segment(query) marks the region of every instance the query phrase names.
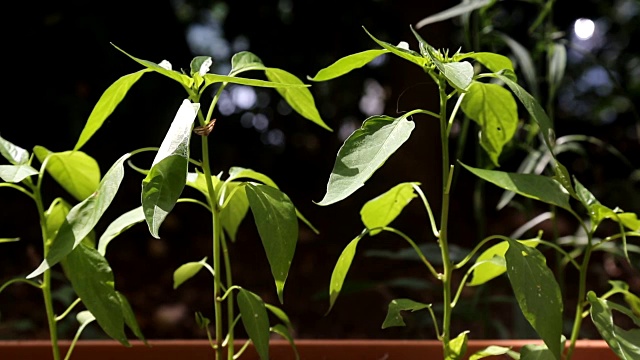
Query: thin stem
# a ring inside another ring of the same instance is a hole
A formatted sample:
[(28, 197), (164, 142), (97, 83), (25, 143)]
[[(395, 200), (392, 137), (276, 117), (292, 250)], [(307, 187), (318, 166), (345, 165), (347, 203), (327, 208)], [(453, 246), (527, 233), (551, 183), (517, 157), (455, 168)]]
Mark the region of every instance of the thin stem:
[(31, 280), (23, 278), (15, 278), (8, 281), (1, 286), (0, 287), (0, 293), (6, 288), (10, 285), (21, 282), (30, 285), (39, 289), (41, 289), (41, 284)]
[(413, 183), (412, 182), (412, 186), (423, 202), (424, 205), (428, 213), (430, 224), (431, 224), (432, 232), (436, 238), (439, 236), (439, 232), (436, 225), (434, 216), (432, 210), (426, 197), (419, 186), (417, 184)]
[[(402, 232), (394, 228), (388, 227), (382, 227), (377, 229), (379, 229), (387, 231), (392, 232), (400, 236), (411, 245), (418, 255), (422, 261), (427, 267), (434, 276), (439, 279), (442, 276), (435, 269), (432, 265), (426, 258), (420, 249), (417, 245), (412, 239)], [(368, 232), (376, 229), (370, 229)]]
[(59, 322), (60, 321), (66, 317), (73, 309), (73, 308), (81, 302), (81, 298), (77, 298), (63, 313), (55, 318), (55, 321)]
[(235, 360), (239, 358), (246, 349), (247, 349), (251, 342), (251, 340), (247, 340), (240, 349), (237, 353), (233, 358), (233, 360)]
[(434, 312), (431, 306), (427, 307), (427, 309), (429, 312), (432, 319), (435, 330), (435, 332), (440, 340), (440, 333), (438, 323)]
[[(234, 356), (234, 348), (233, 344), (234, 340), (234, 327), (237, 320), (238, 319), (234, 320), (234, 312), (235, 314), (234, 305), (234, 295), (231, 291), (228, 296), (229, 298), (227, 302), (227, 319), (228, 325), (227, 334), (227, 338), (230, 344), (227, 352), (227, 356), (228, 360), (232, 360)], [(222, 247), (226, 281), (227, 288), (230, 289), (233, 287), (231, 266), (231, 264), (227, 242), (223, 232), (221, 241)]]
[(585, 304), (586, 288), (586, 279), (589, 262), (592, 250), (592, 232), (587, 232), (588, 239), (588, 243), (585, 249), (584, 257), (580, 269), (579, 283), (578, 298), (577, 296), (578, 301), (576, 307), (576, 313), (574, 319), (570, 343), (565, 359), (570, 360), (572, 356), (580, 330), (583, 317), (582, 315)]
[(229, 287), (223, 295), (217, 300), (222, 301), (223, 301), (231, 294), (233, 290), (239, 290), (242, 288), (239, 286), (235, 285), (230, 287)]
[(487, 237), (480, 241), (466, 257), (458, 263), (453, 266), (454, 269), (458, 269), (461, 268), (467, 264), (474, 256), (487, 242), (498, 239), (505, 241), (507, 241), (509, 238), (505, 236), (501, 235), (494, 235)]
[(197, 204), (202, 206), (209, 211), (212, 211), (212, 209), (205, 203), (199, 200), (191, 198), (181, 198), (176, 201), (179, 203), (192, 203)]

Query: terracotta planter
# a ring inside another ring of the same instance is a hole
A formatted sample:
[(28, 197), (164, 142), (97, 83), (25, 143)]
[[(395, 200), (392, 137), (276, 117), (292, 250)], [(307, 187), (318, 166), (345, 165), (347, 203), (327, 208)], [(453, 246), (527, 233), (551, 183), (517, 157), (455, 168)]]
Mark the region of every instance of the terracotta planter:
[[(296, 342), (302, 360), (433, 360), (442, 358), (441, 343), (430, 340), (324, 340), (301, 339)], [(138, 341), (132, 341), (133, 347), (127, 348), (113, 341), (86, 340), (77, 343), (71, 360), (209, 360), (213, 359), (213, 351), (206, 340), (151, 340), (148, 348)], [(51, 359), (50, 343), (46, 341), (0, 341), (0, 360), (42, 360)], [(580, 340), (577, 345), (573, 359), (580, 360), (613, 360), (618, 359), (603, 340)], [(468, 346), (468, 353), (472, 353), (489, 345), (512, 346), (516, 348), (532, 343), (541, 343), (537, 340), (470, 340)], [(271, 341), (270, 358), (277, 360), (291, 360), (295, 359), (288, 342), (279, 339)], [(241, 358), (243, 360), (259, 360), (253, 348), (249, 348)], [(63, 350), (67, 349), (70, 342), (62, 342)], [(491, 359), (507, 359), (507, 357), (494, 357)]]

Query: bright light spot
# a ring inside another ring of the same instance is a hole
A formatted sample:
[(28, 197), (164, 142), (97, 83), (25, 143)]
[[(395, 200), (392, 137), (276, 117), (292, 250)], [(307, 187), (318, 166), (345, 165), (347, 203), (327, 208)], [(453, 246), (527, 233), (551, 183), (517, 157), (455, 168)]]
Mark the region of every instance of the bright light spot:
[(233, 114), (236, 109), (236, 107), (228, 91), (224, 90), (221, 94), (217, 106), (218, 111), (223, 115), (226, 116)]
[(338, 131), (338, 137), (339, 137), (341, 141), (345, 141), (359, 126), (355, 119), (351, 118), (345, 118), (341, 124)]
[(231, 94), (234, 104), (238, 107), (242, 109), (250, 109), (256, 104), (257, 98), (256, 92), (253, 88), (246, 86), (236, 86), (231, 89)]
[(384, 111), (384, 102), (386, 95), (383, 87), (376, 81), (372, 79), (366, 79), (364, 83), (364, 90), (365, 94), (361, 98), (359, 104), (360, 111), (369, 116), (380, 114)]
[(255, 129), (261, 132), (265, 131), (268, 127), (269, 123), (269, 119), (263, 114), (257, 114), (253, 117), (252, 122), (252, 124)]
[(591, 38), (594, 34), (595, 30), (595, 24), (592, 20), (584, 18), (580, 18), (575, 21), (574, 26), (574, 32), (577, 37), (582, 40), (587, 40)]
[(265, 143), (275, 146), (284, 146), (285, 135), (284, 134), (281, 130), (277, 129), (271, 129), (273, 130), (269, 130), (266, 134)]

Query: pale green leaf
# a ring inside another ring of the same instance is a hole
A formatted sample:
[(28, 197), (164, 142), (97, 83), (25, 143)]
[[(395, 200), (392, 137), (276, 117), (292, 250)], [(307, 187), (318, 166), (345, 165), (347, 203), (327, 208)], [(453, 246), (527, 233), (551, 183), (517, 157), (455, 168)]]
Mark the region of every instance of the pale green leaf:
[(296, 360), (299, 360), (300, 358), (298, 350), (293, 338), (288, 328), (281, 324), (278, 324), (270, 328), (270, 331), (275, 333), (281, 336), (287, 340), (291, 346)]
[(334, 305), (337, 298), (338, 297), (343, 286), (344, 281), (354, 258), (358, 243), (362, 238), (359, 236), (354, 239), (345, 247), (337, 261), (331, 276), (329, 289), (330, 293), (330, 305), (327, 314), (331, 310)]
[(28, 164), (21, 164), (19, 165), (0, 165), (0, 177), (3, 181), (13, 183), (18, 183), (28, 177), (33, 175), (37, 175), (39, 172)]
[(258, 56), (248, 51), (242, 51), (233, 55), (231, 62), (232, 67), (229, 75), (234, 76), (242, 72), (252, 70), (264, 70), (264, 65), (261, 60)]
[[(480, 254), (474, 263), (471, 274), (472, 274), (472, 280), (466, 285), (471, 286), (475, 286), (483, 284), (501, 275), (506, 272), (506, 263), (504, 257), (509, 245), (508, 241), (502, 241), (488, 248)], [(540, 242), (537, 238), (532, 240), (518, 240), (523, 244), (532, 247), (536, 247)]]
[(466, 352), (467, 347), (468, 335), (469, 331), (464, 331), (454, 338), (449, 342), (447, 352), (449, 354), (445, 358), (445, 360), (459, 360), (463, 358)]
[[(514, 70), (513, 64), (509, 58), (503, 55), (489, 52), (476, 52), (464, 54), (461, 58), (471, 58), (483, 64), (486, 68), (495, 73), (499, 72), (503, 70), (510, 70), (505, 73), (511, 74)], [(512, 78), (512, 80), (516, 81), (516, 78)]]
[(20, 147), (15, 145), (4, 138), (0, 137), (0, 154), (13, 165), (17, 165), (26, 164), (29, 160), (30, 155), (26, 150)]
[[(417, 196), (414, 191), (413, 185), (421, 185), (418, 183), (401, 183), (375, 198), (365, 203), (360, 212), (361, 218), (364, 225), (369, 229), (387, 226), (401, 213), (405, 206), (409, 204), (411, 200)], [(369, 235), (374, 235), (380, 232), (380, 230), (372, 230)]]
[(556, 360), (559, 358), (554, 357), (554, 354), (543, 344), (527, 344), (521, 348), (520, 353), (520, 360)]
[[(251, 86), (255, 87), (278, 88), (306, 88), (311, 85), (300, 83), (286, 83), (271, 81), (260, 80), (240, 77), (230, 76), (215, 74), (206, 74), (204, 77), (205, 82), (205, 87), (210, 85), (214, 83), (231, 83), (241, 85)], [(257, 68), (254, 70), (262, 70)]]
[(98, 242), (98, 252), (104, 256), (106, 252), (106, 248), (111, 241), (116, 237), (134, 225), (145, 220), (144, 213), (141, 206), (133, 209), (121, 215), (109, 225), (100, 238)]
[(207, 258), (207, 256), (201, 260), (197, 262), (191, 262), (183, 264), (179, 268), (174, 271), (173, 278), (173, 288), (176, 289), (183, 283), (197, 274), (205, 265)]
[(377, 39), (371, 34), (363, 27), (364, 31), (379, 45), (390, 52), (396, 55), (422, 67), (426, 66), (427, 60), (417, 52), (397, 46), (392, 45), (383, 41)]
[(307, 78), (312, 81), (325, 81), (333, 79), (348, 73), (354, 70), (365, 66), (379, 56), (390, 52), (386, 49), (376, 49), (372, 50), (368, 50), (349, 55), (339, 59), (330, 65), (318, 71), (314, 77)]
[(511, 349), (511, 348), (499, 346), (492, 345), (478, 351), (470, 356), (468, 360), (476, 360), (492, 356), (497, 356), (507, 354)]
[(41, 146), (35, 146), (33, 151), (40, 162), (44, 162), (48, 156), (46, 167), (47, 172), (67, 191), (75, 198), (80, 201), (84, 200), (93, 193), (97, 189), (100, 182), (100, 167), (96, 160), (82, 151), (69, 151), (54, 153)]
[[(591, 305), (590, 312), (591, 318), (600, 334), (612, 350), (620, 359), (627, 360), (632, 360), (640, 358), (640, 328), (637, 327), (626, 330), (618, 326), (614, 322), (613, 313), (612, 309), (614, 304), (607, 300), (598, 298), (593, 291), (588, 291), (587, 298)], [(614, 309), (619, 310), (630, 318), (639, 326), (640, 319), (630, 311), (619, 306)]]

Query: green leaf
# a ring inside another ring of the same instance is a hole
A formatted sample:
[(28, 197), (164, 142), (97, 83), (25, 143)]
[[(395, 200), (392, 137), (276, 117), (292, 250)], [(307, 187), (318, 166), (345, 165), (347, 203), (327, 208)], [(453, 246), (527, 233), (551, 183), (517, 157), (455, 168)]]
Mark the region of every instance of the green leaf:
[(20, 240), (20, 238), (19, 238), (0, 238), (0, 245), (1, 243), (16, 242)]
[(414, 312), (431, 307), (431, 304), (426, 304), (414, 301), (410, 299), (403, 298), (399, 299), (395, 299), (390, 302), (388, 306), (388, 311), (385, 319), (382, 325), (382, 329), (395, 326), (406, 326), (401, 314), (401, 311), (409, 311)]
[(81, 311), (76, 315), (76, 319), (80, 325), (76, 332), (76, 338), (78, 338), (85, 328), (88, 325), (92, 322), (95, 321), (95, 318), (91, 312), (87, 310), (83, 310), (85, 311)]
[(69, 151), (54, 153), (41, 146), (34, 146), (34, 153), (41, 163), (48, 157), (46, 168), (47, 172), (67, 191), (75, 198), (80, 201), (84, 200), (94, 192), (98, 187), (100, 180), (100, 168), (96, 160), (83, 152), (79, 151)]
[(300, 358), (295, 342), (287, 327), (286, 327), (281, 324), (274, 325), (276, 326), (271, 327), (270, 331), (275, 333), (281, 336), (287, 340), (291, 346), (294, 352), (295, 358), (297, 360), (301, 359)]
[[(402, 183), (397, 185), (381, 195), (365, 203), (360, 212), (361, 218), (363, 223), (368, 229), (372, 229), (389, 225), (402, 211), (406, 205), (408, 205), (411, 200), (417, 196), (414, 191), (413, 185), (421, 185), (414, 182), (412, 183)], [(380, 232), (380, 230), (374, 230), (370, 232), (372, 236)]]
[(383, 41), (379, 40), (372, 35), (363, 27), (364, 31), (379, 45), (390, 52), (413, 63), (423, 67), (427, 64), (427, 60), (421, 55), (414, 51), (397, 46), (392, 45)]
[(122, 306), (114, 288), (114, 279), (112, 271), (106, 259), (94, 249), (82, 244), (67, 255), (66, 262), (68, 269), (67, 275), (74, 289), (86, 307), (95, 317), (101, 328), (111, 337), (126, 346), (130, 346), (124, 331), (124, 318), (122, 312)]
[(179, 109), (155, 157), (151, 168), (142, 183), (142, 205), (149, 231), (153, 237), (159, 238), (158, 231), (160, 226), (168, 214), (172, 210), (181, 194), (186, 183), (189, 155), (189, 143), (193, 122), (199, 109), (199, 104), (191, 102), (185, 99)]
[(513, 65), (510, 59), (504, 55), (488, 52), (476, 52), (472, 53), (465, 54), (460, 58), (471, 58), (483, 64), (486, 68), (495, 73), (499, 72), (503, 70), (510, 70), (506, 74), (514, 75), (513, 81), (517, 80), (515, 77)]
[(470, 356), (468, 360), (476, 360), (492, 356), (497, 356), (507, 354), (511, 349), (511, 348), (499, 346), (492, 345), (478, 351)]
[(300, 83), (286, 83), (254, 79), (230, 76), (215, 74), (206, 74), (204, 77), (206, 87), (214, 83), (218, 83), (222, 82), (226, 83), (230, 83), (249, 86), (271, 88), (305, 88), (311, 85)]
[(339, 59), (330, 65), (318, 71), (314, 78), (308, 77), (309, 81), (325, 81), (333, 79), (348, 73), (354, 70), (365, 66), (379, 56), (388, 53), (390, 50), (382, 49), (376, 49), (372, 50), (368, 50), (349, 55)]
[(273, 305), (266, 303), (265, 302), (265, 307), (270, 311), (279, 319), (280, 319), (287, 328), (292, 329), (293, 327), (291, 322), (287, 314), (281, 309)]
[(331, 276), (329, 289), (330, 291), (330, 306), (326, 313), (328, 314), (331, 310), (343, 286), (344, 281), (354, 258), (357, 246), (362, 237), (359, 236), (354, 239), (345, 247), (337, 261)]
[(327, 191), (323, 199), (316, 204), (323, 206), (332, 204), (344, 199), (359, 189), (388, 158), (408, 139), (415, 126), (414, 122), (409, 120), (404, 116), (394, 119), (387, 116), (382, 115), (371, 117), (365, 120), (361, 128), (357, 130), (348, 137), (340, 149), (327, 185)]
[(28, 164), (21, 164), (19, 165), (0, 165), (0, 177), (3, 181), (13, 183), (18, 183), (28, 177), (33, 175), (37, 175), (39, 172)]
[(17, 146), (1, 137), (0, 138), (0, 154), (13, 165), (19, 165), (28, 163), (30, 155), (26, 150), (18, 146)]
[(197, 262), (192, 262), (186, 263), (182, 265), (177, 269), (175, 271), (173, 275), (173, 289), (177, 289), (180, 285), (197, 274), (206, 264), (207, 256), (201, 260)]
[(263, 70), (265, 67), (260, 58), (256, 55), (248, 51), (242, 51), (233, 55), (231, 62), (232, 67), (229, 75), (234, 76), (242, 72), (252, 70)]
[(556, 180), (542, 175), (513, 173), (499, 171), (474, 168), (461, 163), (467, 169), (477, 176), (498, 186), (506, 190), (512, 191), (523, 196), (538, 200), (567, 210), (571, 210), (569, 202), (569, 194), (567, 194)]
[(263, 301), (259, 296), (254, 293), (244, 289), (240, 289), (237, 297), (237, 301), (240, 312), (243, 325), (249, 337), (252, 341), (259, 355), (261, 360), (269, 360), (269, 321), (267, 312)]
[(549, 48), (547, 52), (548, 56), (548, 67), (547, 80), (550, 85), (550, 98), (554, 98), (557, 91), (564, 79), (565, 71), (567, 63), (567, 57), (565, 45), (558, 43), (549, 44)]
[(520, 351), (520, 360), (553, 360), (558, 359), (554, 355), (545, 345), (533, 344), (529, 344), (522, 347)]
[[(487, 249), (479, 255), (474, 264), (471, 271), (472, 279), (467, 285), (470, 286), (475, 286), (483, 284), (501, 275), (506, 272), (505, 254), (509, 246), (509, 242), (503, 241), (496, 244)], [(532, 240), (519, 240), (520, 243), (531, 247), (535, 247), (540, 243), (539, 239), (534, 239)]]
[(212, 58), (209, 56), (197, 56), (192, 59), (190, 66), (190, 75), (193, 76), (196, 74), (203, 76), (209, 71), (210, 66), (212, 63)]
[(546, 265), (546, 259), (538, 250), (520, 243), (508, 238), (509, 248), (505, 254), (507, 265), (507, 272), (510, 282), (523, 315), (542, 339), (557, 360), (561, 360), (562, 334), (562, 320), (563, 304), (560, 289), (551, 270)]
[[(627, 330), (621, 328), (616, 325), (613, 320), (613, 303), (607, 300), (598, 298), (593, 291), (588, 291), (587, 298), (591, 305), (590, 312), (591, 318), (600, 334), (612, 350), (620, 359), (629, 360), (640, 358), (640, 328), (634, 328)], [(636, 324), (636, 326), (640, 326), (640, 319), (630, 311), (619, 306), (614, 307), (632, 319)]]
[(468, 335), (469, 331), (465, 331), (460, 333), (457, 337), (451, 340), (448, 345), (447, 354), (444, 360), (458, 360), (463, 358), (466, 352), (467, 347)]
[(237, 231), (242, 221), (245, 217), (249, 208), (249, 200), (248, 200), (245, 188), (238, 182), (228, 182), (226, 185), (228, 194), (233, 194), (226, 206), (221, 209), (220, 215), (220, 219), (223, 227), (228, 234), (232, 241), (236, 240)]
[(159, 73), (172, 79), (176, 81), (184, 86), (189, 89), (192, 87), (194, 80), (190, 77), (186, 75), (179, 72), (167, 69), (153, 62), (137, 58), (127, 53), (123, 50), (116, 46), (117, 45), (112, 44), (114, 47), (135, 61), (149, 69)]
[(452, 86), (457, 89), (462, 90), (466, 90), (472, 82), (473, 77), (474, 73), (473, 67), (467, 60), (462, 62), (451, 62), (443, 63), (442, 66), (443, 70), (442, 71), (445, 77)]
[(146, 340), (140, 328), (135, 315), (132, 308), (131, 308), (130, 304), (124, 295), (117, 291), (116, 290), (116, 294), (120, 302), (123, 316), (125, 323), (131, 330), (137, 338), (144, 342), (143, 343), (147, 344)]
[(517, 105), (511, 93), (500, 85), (487, 83), (473, 82), (468, 88), (466, 94), (463, 98), (461, 105), (462, 109), (467, 116), (475, 121), (480, 127), (480, 144), (487, 153), (494, 164), (499, 167), (498, 160), (503, 148), (513, 137), (517, 128), (518, 122), (518, 116)]
[(494, 0), (476, 0), (474, 1), (463, 1), (456, 5), (452, 7), (427, 17), (422, 19), (416, 24), (416, 28), (418, 29), (426, 25), (446, 20), (465, 14), (469, 13), (475, 10), (486, 6), (490, 4)]
[(123, 163), (131, 156), (128, 152), (115, 162), (101, 181), (97, 190), (83, 201), (76, 205), (71, 209), (66, 217), (66, 221), (61, 225), (59, 230), (46, 257), (37, 269), (27, 276), (27, 278), (32, 278), (41, 274), (46, 270), (55, 265), (74, 249), (93, 229), (111, 203), (116, 194), (124, 175), (124, 168)]
[(246, 184), (247, 196), (261, 240), (267, 256), (275, 282), (279, 300), (283, 303), (283, 289), (294, 254), (298, 235), (298, 226), (295, 208), (286, 194), (270, 186)]
[(538, 94), (539, 92), (536, 71), (536, 67), (528, 50), (517, 41), (505, 34), (497, 31), (492, 32), (497, 35), (497, 37), (503, 40), (506, 45), (510, 48), (517, 62), (518, 67), (521, 71), (526, 82), (535, 98), (539, 98)]
[(110, 85), (107, 89), (101, 96), (97, 103), (94, 107), (74, 147), (74, 151), (79, 150), (98, 130), (102, 126), (104, 122), (113, 112), (133, 85), (147, 72), (152, 71), (149, 69), (145, 69), (123, 76)]
[[(278, 87), (276, 89), (279, 93), (295, 111), (305, 118), (330, 131), (333, 131), (322, 119), (317, 109), (312, 95), (309, 89), (305, 87)], [(286, 84), (294, 84), (305, 85), (302, 81), (294, 75), (284, 70), (273, 68), (266, 68), (265, 73), (268, 79), (274, 82)]]
[(45, 213), (45, 218), (47, 234), (46, 242), (52, 242), (55, 238), (60, 228), (66, 221), (66, 217), (72, 207), (68, 202), (61, 198), (57, 198), (52, 202), (50, 206)]
[(109, 225), (100, 238), (98, 242), (98, 252), (104, 256), (106, 252), (106, 248), (113, 239), (134, 225), (141, 222), (145, 219), (143, 210), (141, 205), (139, 207), (132, 209), (121, 215)]

